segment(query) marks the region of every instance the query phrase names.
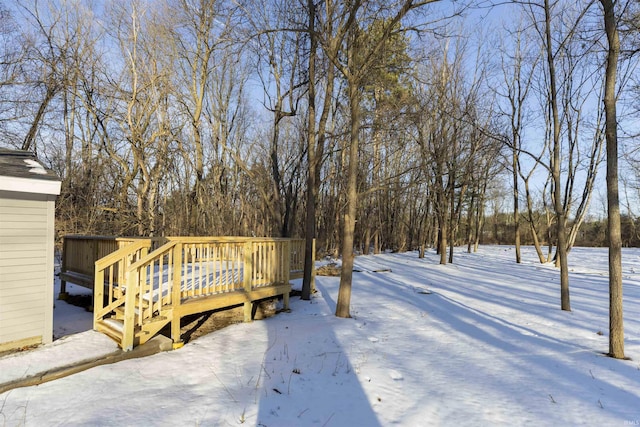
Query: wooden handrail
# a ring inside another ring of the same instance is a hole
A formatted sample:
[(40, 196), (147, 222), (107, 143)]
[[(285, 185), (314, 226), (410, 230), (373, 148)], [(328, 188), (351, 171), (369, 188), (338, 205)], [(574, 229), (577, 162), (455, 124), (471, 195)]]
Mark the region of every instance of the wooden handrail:
[(115, 240), (119, 238), (117, 238), (113, 236), (101, 235), (88, 235), (72, 234), (68, 234), (70, 235), (65, 235), (64, 238), (70, 240)]
[(143, 265), (147, 263), (149, 260), (154, 258), (171, 248), (178, 244), (178, 241), (171, 239), (170, 238), (169, 242), (163, 245), (157, 249), (153, 251), (141, 259), (129, 266), (128, 269), (129, 272), (139, 268)]
[(94, 265), (96, 270), (105, 268), (121, 259), (125, 256), (138, 250), (144, 247), (148, 247), (152, 244), (150, 239), (140, 239), (135, 242), (123, 247), (96, 261)]
[(255, 242), (272, 242), (285, 241), (298, 240), (305, 241), (303, 239), (280, 237), (256, 237), (234, 236), (215, 236), (211, 237), (207, 236), (206, 237), (190, 236), (175, 236), (171, 237), (166, 237), (166, 241), (180, 241), (184, 243), (205, 242), (248, 242), (246, 241)]

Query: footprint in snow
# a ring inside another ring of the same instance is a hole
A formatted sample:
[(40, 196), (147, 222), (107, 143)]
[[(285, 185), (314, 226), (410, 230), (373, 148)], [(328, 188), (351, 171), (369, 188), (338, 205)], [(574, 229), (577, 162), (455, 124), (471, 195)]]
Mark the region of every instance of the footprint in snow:
[(395, 370), (391, 370), (389, 374), (392, 379), (396, 381), (399, 381), (404, 379), (403, 374)]

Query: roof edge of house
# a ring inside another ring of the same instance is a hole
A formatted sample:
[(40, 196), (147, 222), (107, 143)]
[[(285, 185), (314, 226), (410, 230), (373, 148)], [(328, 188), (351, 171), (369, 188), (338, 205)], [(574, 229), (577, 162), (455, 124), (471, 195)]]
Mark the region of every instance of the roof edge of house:
[(47, 179), (49, 180), (42, 179), (17, 177), (11, 176), (0, 176), (0, 191), (7, 191), (23, 193), (28, 193), (54, 195), (59, 195), (61, 190), (61, 181)]

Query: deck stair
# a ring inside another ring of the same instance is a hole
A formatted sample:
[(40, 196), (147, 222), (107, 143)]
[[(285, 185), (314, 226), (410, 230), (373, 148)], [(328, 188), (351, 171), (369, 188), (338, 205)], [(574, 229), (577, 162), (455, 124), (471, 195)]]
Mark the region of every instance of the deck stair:
[(304, 241), (300, 239), (283, 239), (228, 237), (177, 237), (166, 239), (166, 243), (154, 250), (151, 240), (140, 239), (122, 247), (95, 262), (94, 281), (94, 328), (108, 335), (126, 350), (145, 343), (170, 324), (173, 343), (180, 343), (180, 319), (185, 316), (212, 310), (243, 305), (245, 321), (250, 321), (254, 302), (267, 298), (282, 296), (285, 309), (289, 307), (290, 280), (299, 277), (303, 267)]

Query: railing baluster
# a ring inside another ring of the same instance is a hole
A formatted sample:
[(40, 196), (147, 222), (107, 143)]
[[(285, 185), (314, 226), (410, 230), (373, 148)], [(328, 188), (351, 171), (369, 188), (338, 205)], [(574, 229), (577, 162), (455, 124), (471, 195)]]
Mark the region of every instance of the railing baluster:
[[(254, 266), (259, 263), (254, 258), (254, 253), (256, 259), (259, 255), (258, 245), (254, 246), (253, 242), (249, 241), (244, 244), (243, 250), (244, 254), (243, 261), (243, 285), (245, 292), (251, 292), (252, 288), (252, 281)], [(253, 304), (249, 300), (244, 303), (244, 321), (247, 322), (251, 321)]]
[(160, 286), (160, 291), (161, 295), (165, 295), (165, 285), (166, 287), (166, 296), (163, 297), (167, 299), (166, 300), (165, 304), (169, 305), (173, 303), (173, 297), (171, 291), (170, 283), (173, 279), (173, 276), (176, 269), (174, 263), (174, 254), (175, 248), (171, 249), (168, 254), (168, 260), (167, 279), (165, 284), (164, 276), (164, 272), (161, 273)]
[[(108, 300), (109, 302), (113, 300), (114, 299), (113, 294), (114, 269), (114, 265), (108, 267), (108, 279), (107, 290)], [(97, 281), (101, 279), (100, 278), (96, 278), (96, 284), (97, 283), (101, 283)], [(104, 278), (104, 270), (101, 271), (101, 272)], [(104, 293), (104, 286), (102, 286), (102, 292)], [(104, 301), (102, 301), (100, 304), (104, 304)], [(104, 294), (103, 295), (103, 300), (104, 300)], [(97, 295), (95, 298), (97, 299)], [(96, 289), (98, 288), (97, 286)]]
[[(213, 284), (215, 287), (215, 276), (211, 276), (212, 257), (211, 258), (212, 250), (211, 243), (207, 243), (207, 249), (208, 253), (206, 267), (206, 289), (204, 292), (207, 294), (211, 293), (211, 285)], [(210, 283), (210, 277), (212, 277), (213, 283)]]
[[(183, 251), (183, 243), (177, 243), (173, 248), (172, 252), (173, 254), (173, 276), (171, 282), (170, 281), (172, 287), (168, 290), (172, 295), (172, 306), (174, 307), (174, 311), (177, 310), (181, 302), (180, 297), (180, 291), (182, 275)], [(177, 343), (181, 341), (180, 332), (180, 317), (175, 315), (171, 322), (171, 337), (174, 343)]]
[(138, 269), (138, 283), (136, 295), (136, 306), (137, 310), (135, 310), (135, 326), (141, 326), (143, 317), (145, 314), (145, 308), (143, 304), (143, 298), (147, 288), (147, 284), (142, 280), (144, 276), (143, 270), (146, 269), (143, 267)]
[(186, 283), (187, 293), (186, 291), (186, 296), (194, 296), (194, 290), (196, 277), (195, 266), (195, 260), (197, 259), (196, 246), (193, 244), (189, 245), (191, 255), (191, 259), (187, 259), (187, 263), (185, 263), (185, 270), (189, 264), (191, 270), (191, 286), (188, 286), (188, 283)]
[(180, 301), (180, 295), (182, 279), (182, 273), (183, 247), (184, 247), (182, 243), (178, 243), (173, 250), (173, 268), (174, 266), (172, 281), (170, 282), (171, 286), (168, 291), (172, 294), (172, 298), (174, 305), (178, 304)]

